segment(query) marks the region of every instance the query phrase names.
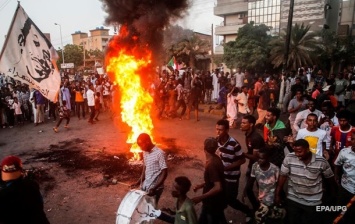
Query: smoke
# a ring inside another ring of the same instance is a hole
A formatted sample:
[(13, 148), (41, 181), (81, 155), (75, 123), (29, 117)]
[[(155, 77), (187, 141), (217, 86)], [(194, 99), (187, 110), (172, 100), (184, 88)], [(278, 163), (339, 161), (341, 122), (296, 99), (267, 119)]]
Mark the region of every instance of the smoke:
[(163, 40), (163, 29), (173, 20), (180, 18), (184, 16), (189, 5), (189, 0), (100, 0), (103, 4), (103, 8), (108, 14), (105, 21), (108, 24), (118, 24), (126, 27), (128, 33), (124, 40), (120, 39), (122, 41), (126, 44), (130, 44), (134, 46), (140, 45), (141, 46), (148, 46), (153, 52), (153, 60), (161, 51)]

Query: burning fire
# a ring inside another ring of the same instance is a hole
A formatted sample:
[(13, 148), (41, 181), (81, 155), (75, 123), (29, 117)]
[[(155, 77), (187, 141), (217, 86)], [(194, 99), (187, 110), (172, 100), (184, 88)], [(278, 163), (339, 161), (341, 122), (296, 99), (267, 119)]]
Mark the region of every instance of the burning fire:
[[(120, 96), (119, 101), (122, 121), (126, 123), (131, 127), (131, 131), (128, 135), (127, 143), (132, 144), (130, 151), (134, 154), (133, 160), (140, 160), (139, 154), (141, 151), (136, 142), (138, 135), (142, 133), (148, 133), (152, 138), (153, 123), (150, 114), (153, 102), (153, 98), (148, 91), (144, 89), (141, 77), (145, 75), (147, 78), (147, 74), (143, 74), (144, 69), (148, 67), (151, 62), (151, 52), (145, 49), (143, 54), (143, 50), (135, 47), (133, 48), (125, 45), (119, 41), (110, 41), (110, 48), (115, 50), (110, 50), (106, 56), (107, 71), (114, 79), (113, 81), (119, 85), (118, 91)], [(127, 36), (127, 30), (121, 28), (120, 35), (116, 38), (121, 38)], [(138, 37), (133, 37), (132, 40), (135, 41)], [(115, 110), (118, 105), (113, 105)]]

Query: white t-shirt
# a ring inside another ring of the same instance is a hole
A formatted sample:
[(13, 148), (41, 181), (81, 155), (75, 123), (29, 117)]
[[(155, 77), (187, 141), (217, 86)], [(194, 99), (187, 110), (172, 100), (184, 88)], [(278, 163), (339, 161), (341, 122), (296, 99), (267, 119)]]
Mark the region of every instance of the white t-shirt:
[(86, 93), (87, 97), (87, 100), (88, 106), (95, 106), (95, 95), (94, 90), (93, 92), (90, 88)]
[(235, 81), (236, 87), (240, 88), (241, 87), (243, 86), (243, 81), (245, 76), (244, 73), (236, 73), (235, 76)]
[[(248, 107), (248, 95), (243, 92), (242, 92), (237, 95), (236, 99), (238, 102), (238, 112), (244, 114), (246, 114), (250, 112), (249, 108)], [(244, 104), (243, 105), (243, 106), (239, 104), (240, 103)]]
[(309, 143), (309, 147), (311, 152), (316, 154), (320, 156), (323, 156), (323, 152), (322, 143), (325, 142), (326, 142), (326, 131), (322, 130), (318, 128), (316, 131), (312, 132), (308, 131), (307, 128), (302, 128), (304, 129), (300, 129), (297, 134), (296, 140), (300, 139), (304, 139)]
[[(330, 135), (332, 127), (330, 126), (329, 122), (324, 122), (321, 126), (320, 124), (320, 129), (325, 130), (327, 135), (326, 136), (326, 149), (328, 150), (330, 147), (331, 137)], [(334, 117), (330, 119), (333, 124), (333, 126), (338, 126), (339, 124), (338, 118), (337, 118), (335, 114)], [(319, 118), (319, 120), (325, 117), (325, 116), (323, 113)]]

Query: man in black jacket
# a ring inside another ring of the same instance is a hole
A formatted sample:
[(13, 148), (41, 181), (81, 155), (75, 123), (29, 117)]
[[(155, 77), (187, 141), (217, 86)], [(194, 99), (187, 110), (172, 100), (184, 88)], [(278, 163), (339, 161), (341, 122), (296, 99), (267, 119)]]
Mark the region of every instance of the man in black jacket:
[(33, 181), (23, 177), (22, 170), (22, 162), (17, 156), (8, 156), (1, 161), (1, 178), (3, 182), (2, 188), (0, 188), (0, 224), (7, 224), (31, 223), (42, 224), (50, 224), (43, 210), (43, 200), (39, 190), (39, 187), (37, 183)]

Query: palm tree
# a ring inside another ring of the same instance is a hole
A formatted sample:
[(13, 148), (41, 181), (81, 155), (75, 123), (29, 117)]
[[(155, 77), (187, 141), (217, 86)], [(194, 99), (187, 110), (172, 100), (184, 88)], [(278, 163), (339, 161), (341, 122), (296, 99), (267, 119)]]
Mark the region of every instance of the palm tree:
[(204, 55), (208, 54), (210, 49), (211, 49), (211, 44), (208, 42), (210, 41), (202, 40), (198, 35), (194, 34), (189, 38), (186, 38), (177, 43), (173, 48), (175, 52), (173, 53), (178, 56), (184, 54), (188, 55), (189, 61), (189, 65), (192, 69), (193, 68), (195, 67), (196, 57), (198, 55)]
[[(302, 22), (302, 25), (296, 24), (292, 27), (290, 45), (287, 64), (288, 65), (287, 69), (291, 69), (295, 70), (302, 66), (307, 65), (313, 64), (313, 58), (314, 52), (318, 49), (322, 47), (317, 35), (312, 31), (310, 31), (310, 25), (305, 26)], [(286, 30), (283, 30), (279, 38), (274, 39), (270, 41), (271, 49), (270, 56), (270, 60), (274, 67), (275, 68), (279, 67), (283, 64), (285, 48), (286, 34)]]

